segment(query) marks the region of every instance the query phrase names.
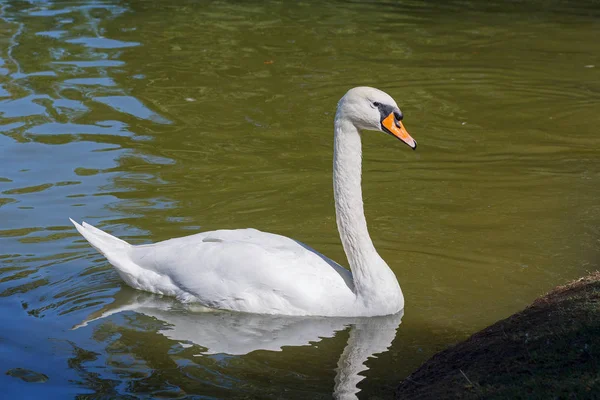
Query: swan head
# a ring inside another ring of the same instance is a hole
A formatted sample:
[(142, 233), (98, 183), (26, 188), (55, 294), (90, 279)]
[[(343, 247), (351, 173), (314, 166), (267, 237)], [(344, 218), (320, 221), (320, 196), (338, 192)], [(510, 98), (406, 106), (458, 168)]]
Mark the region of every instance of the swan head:
[(351, 122), (359, 131), (366, 130), (380, 131), (391, 135), (399, 139), (413, 149), (416, 149), (417, 143), (408, 133), (402, 124), (403, 114), (392, 97), (386, 93), (378, 89), (369, 87), (355, 87), (347, 92), (339, 101), (336, 115), (336, 119), (344, 119)]

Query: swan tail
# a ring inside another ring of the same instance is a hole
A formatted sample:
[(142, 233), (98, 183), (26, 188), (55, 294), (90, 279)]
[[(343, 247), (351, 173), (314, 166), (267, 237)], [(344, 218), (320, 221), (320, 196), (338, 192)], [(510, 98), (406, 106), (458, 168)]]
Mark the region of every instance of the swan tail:
[(81, 235), (99, 252), (106, 257), (109, 262), (115, 269), (119, 275), (127, 284), (133, 288), (163, 295), (174, 296), (180, 298), (185, 298), (191, 296), (174, 285), (168, 276), (138, 264), (134, 260), (134, 250), (136, 246), (130, 244), (123, 240), (109, 234), (84, 222), (80, 224), (71, 219), (70, 220)]
[(70, 218), (70, 220), (78, 231), (95, 249), (106, 257), (109, 258), (112, 253), (117, 252), (122, 252), (122, 250), (128, 250), (132, 246), (124, 241), (86, 223), (80, 224)]
[[(131, 246), (127, 242), (123, 240), (109, 234), (89, 224), (84, 221), (80, 227), (85, 228), (83, 229), (88, 230), (97, 236), (105, 239), (109, 242), (111, 241), (116, 244), (117, 243), (124, 244), (122, 245)], [(71, 220), (79, 231), (81, 234), (81, 230), (78, 228), (78, 224), (75, 221)], [(82, 235), (87, 238), (86, 235)]]
[(143, 270), (131, 260), (130, 255), (133, 246), (125, 241), (109, 234), (87, 223), (80, 224), (71, 219), (70, 220), (81, 235), (100, 253), (105, 256), (111, 265), (113, 265), (123, 280), (131, 286), (137, 288), (139, 278)]

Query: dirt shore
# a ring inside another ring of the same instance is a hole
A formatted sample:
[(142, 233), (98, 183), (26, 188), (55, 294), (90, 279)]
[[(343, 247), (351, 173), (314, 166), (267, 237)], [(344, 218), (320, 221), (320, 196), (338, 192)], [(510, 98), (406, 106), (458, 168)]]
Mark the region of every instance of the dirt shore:
[(525, 309), (478, 332), (465, 341), (435, 355), (408, 377), (401, 382), (395, 393), (395, 399), (600, 399), (600, 272), (596, 272), (558, 288), (535, 301)]

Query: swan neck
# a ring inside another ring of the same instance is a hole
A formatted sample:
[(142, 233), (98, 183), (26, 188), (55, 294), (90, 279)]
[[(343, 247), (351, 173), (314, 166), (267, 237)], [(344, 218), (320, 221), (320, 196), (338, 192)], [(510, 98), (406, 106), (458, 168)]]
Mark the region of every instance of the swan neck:
[(394, 274), (377, 252), (369, 235), (364, 211), (361, 184), (362, 151), (361, 140), (361, 133), (352, 123), (338, 116), (335, 123), (333, 176), (334, 174), (334, 192), (336, 211), (336, 220), (342, 244), (352, 271), (355, 294), (369, 307), (383, 300), (383, 296), (391, 295), (395, 299), (400, 291)]
[(376, 252), (368, 231), (364, 210), (361, 185), (362, 157), (361, 134), (353, 124), (337, 118), (334, 145), (334, 165), (333, 169), (334, 183), (334, 191), (336, 211), (336, 219), (342, 243), (352, 270), (368, 261)]

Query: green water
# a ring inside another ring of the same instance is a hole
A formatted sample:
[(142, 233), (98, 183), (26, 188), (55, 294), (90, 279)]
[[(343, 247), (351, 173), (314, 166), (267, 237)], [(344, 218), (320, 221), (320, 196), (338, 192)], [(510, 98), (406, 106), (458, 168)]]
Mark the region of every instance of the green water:
[[(597, 2), (535, 1), (521, 2), (228, 2), (106, 1), (2, 1), (0, 30), (0, 387), (11, 398), (127, 397), (212, 398), (331, 398), (331, 393), (366, 398), (389, 398), (396, 383), (437, 351), (518, 310), (554, 286), (598, 268), (600, 241), (600, 7)], [(346, 265), (335, 224), (331, 183), (332, 127), (336, 103), (346, 90), (357, 85), (376, 86), (396, 98), (405, 115), (405, 126), (420, 145), (415, 153), (383, 134), (368, 134), (364, 143), (364, 193), (366, 213), (373, 242), (398, 277), (407, 303), (401, 325), (397, 320), (294, 320), (199, 312), (126, 288), (106, 261), (76, 234), (67, 217), (90, 222), (133, 243), (146, 243), (211, 229), (252, 227), (293, 237)], [(356, 360), (346, 362), (358, 343), (369, 347)], [(48, 377), (35, 384), (18, 377), (22, 375)]]

